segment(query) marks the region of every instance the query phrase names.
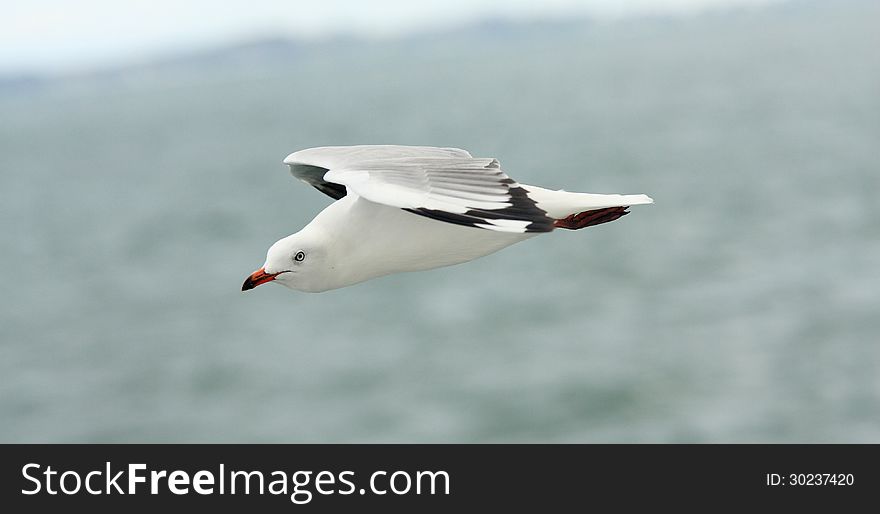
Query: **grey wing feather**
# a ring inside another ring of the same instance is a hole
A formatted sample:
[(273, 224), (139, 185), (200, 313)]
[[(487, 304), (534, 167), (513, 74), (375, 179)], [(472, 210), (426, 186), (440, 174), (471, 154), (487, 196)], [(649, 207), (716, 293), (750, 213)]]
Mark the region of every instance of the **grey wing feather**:
[(370, 201), (400, 208), (412, 213), (449, 223), (504, 232), (548, 232), (554, 229), (554, 220), (529, 197), (527, 191), (502, 171), (497, 160), (489, 158), (420, 158), (381, 159), (360, 163), (352, 168), (331, 169), (323, 178), (327, 181), (342, 184), (350, 191)]
[(335, 146), (311, 148), (292, 153), (283, 162), (289, 165), (293, 176), (335, 199), (343, 198), (347, 193), (345, 186), (324, 180), (324, 174), (331, 169), (340, 168), (378, 159), (431, 157), (458, 158), (471, 158), (467, 151), (455, 148), (391, 145), (359, 145), (357, 146)]
[(310, 148), (290, 154), (283, 162), (290, 166), (292, 175), (336, 199), (352, 193), (369, 201), (395, 207), (442, 222), (503, 232), (547, 232), (554, 229), (554, 220), (531, 199), (526, 191), (502, 171), (497, 160), (490, 158), (474, 158), (465, 150), (449, 148), (379, 145)]

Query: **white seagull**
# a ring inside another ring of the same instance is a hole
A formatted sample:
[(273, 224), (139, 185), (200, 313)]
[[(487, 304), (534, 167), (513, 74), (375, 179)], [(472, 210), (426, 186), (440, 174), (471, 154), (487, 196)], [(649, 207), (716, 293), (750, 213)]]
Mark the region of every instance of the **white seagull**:
[(293, 153), (283, 160), (294, 176), (336, 199), (300, 231), (277, 241), (269, 248), (264, 265), (245, 280), (242, 292), (268, 282), (276, 282), (294, 290), (320, 292), (348, 286), (392, 273), (427, 270), (467, 262), (557, 228), (574, 230), (613, 221), (628, 213), (627, 206), (654, 203), (647, 195), (594, 194), (556, 191), (515, 182), (502, 169), (495, 158), (473, 158), (465, 149), (386, 145), (367, 145), (310, 148)]

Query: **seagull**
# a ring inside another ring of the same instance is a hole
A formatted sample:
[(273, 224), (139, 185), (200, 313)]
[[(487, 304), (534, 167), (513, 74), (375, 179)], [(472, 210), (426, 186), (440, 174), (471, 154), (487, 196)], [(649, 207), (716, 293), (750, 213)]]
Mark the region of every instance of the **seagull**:
[(628, 214), (628, 206), (654, 203), (647, 195), (594, 194), (551, 190), (516, 182), (505, 173), (496, 158), (475, 158), (463, 149), (420, 146), (364, 145), (309, 148), (295, 152), (283, 159), (293, 176), (336, 200), (298, 232), (277, 241), (269, 248), (264, 265), (243, 281), (242, 292), (272, 282), (303, 292), (324, 292), (395, 273), (427, 270), (471, 261), (537, 235), (559, 229), (575, 230), (610, 222)]

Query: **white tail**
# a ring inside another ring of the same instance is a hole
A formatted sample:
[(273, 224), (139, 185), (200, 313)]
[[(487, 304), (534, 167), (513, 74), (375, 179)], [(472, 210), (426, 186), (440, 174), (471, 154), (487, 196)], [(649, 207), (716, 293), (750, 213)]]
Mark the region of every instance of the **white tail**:
[(621, 207), (653, 203), (653, 199), (643, 194), (630, 195), (581, 193), (562, 191), (563, 190), (554, 191), (535, 186), (521, 184), (529, 193), (529, 197), (536, 201), (538, 207), (547, 212), (550, 217), (561, 219), (587, 211), (612, 207)]

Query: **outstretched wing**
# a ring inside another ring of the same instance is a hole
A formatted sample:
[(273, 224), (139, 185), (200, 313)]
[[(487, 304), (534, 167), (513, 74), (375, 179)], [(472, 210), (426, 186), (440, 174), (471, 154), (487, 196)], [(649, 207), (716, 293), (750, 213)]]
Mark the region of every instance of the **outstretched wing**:
[(289, 165), (292, 175), (335, 199), (345, 196), (347, 192), (344, 185), (326, 181), (323, 176), (331, 169), (351, 167), (363, 162), (381, 159), (410, 158), (470, 158), (471, 156), (467, 151), (454, 148), (390, 145), (362, 145), (358, 146), (339, 146), (311, 148), (292, 153), (283, 162)]
[(344, 186), (348, 191), (370, 201), (398, 208), (443, 222), (504, 232), (548, 232), (554, 229), (553, 220), (528, 196), (527, 192), (501, 170), (497, 160), (489, 158), (473, 158), (468, 155), (445, 157), (405, 157), (383, 158), (351, 163), (329, 170), (323, 177), (323, 181)]

